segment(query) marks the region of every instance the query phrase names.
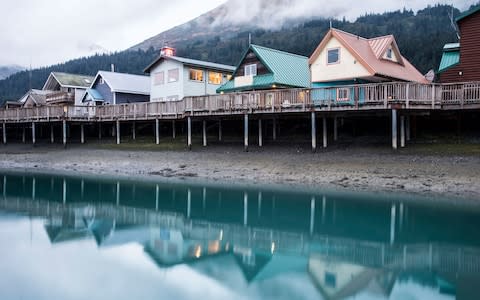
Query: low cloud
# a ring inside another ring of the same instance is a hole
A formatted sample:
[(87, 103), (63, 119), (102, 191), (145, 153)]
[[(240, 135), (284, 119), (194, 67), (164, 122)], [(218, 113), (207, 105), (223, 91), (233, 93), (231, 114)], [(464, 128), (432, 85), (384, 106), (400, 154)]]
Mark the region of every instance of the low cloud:
[(385, 0), (381, 2), (374, 0), (366, 0), (359, 2), (353, 2), (349, 0), (338, 0), (334, 1), (318, 0), (229, 0), (222, 8), (213, 25), (226, 24), (250, 24), (253, 26), (269, 29), (281, 27), (287, 21), (294, 20), (300, 18), (311, 18), (315, 17), (334, 18), (344, 18), (353, 21), (358, 17), (370, 13), (379, 13), (407, 8), (415, 11), (437, 3), (453, 5), (461, 10), (465, 10), (471, 5), (477, 2), (477, 0), (452, 0), (448, 1), (408, 0), (401, 1), (393, 0)]

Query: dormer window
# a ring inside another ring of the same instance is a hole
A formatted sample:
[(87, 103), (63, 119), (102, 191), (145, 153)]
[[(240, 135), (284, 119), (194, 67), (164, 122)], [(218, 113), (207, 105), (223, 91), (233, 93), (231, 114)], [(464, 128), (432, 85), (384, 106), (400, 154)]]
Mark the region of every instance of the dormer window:
[(388, 59), (392, 59), (393, 57), (393, 52), (392, 48), (389, 48), (386, 53), (386, 58)]
[(257, 74), (257, 65), (255, 64), (249, 64), (251, 65), (246, 65), (245, 68), (245, 76), (256, 76)]
[(327, 56), (327, 64), (335, 64), (340, 62), (340, 48), (335, 48), (333, 49), (328, 49)]
[(100, 86), (101, 85), (105, 84), (103, 77), (100, 77), (99, 82)]

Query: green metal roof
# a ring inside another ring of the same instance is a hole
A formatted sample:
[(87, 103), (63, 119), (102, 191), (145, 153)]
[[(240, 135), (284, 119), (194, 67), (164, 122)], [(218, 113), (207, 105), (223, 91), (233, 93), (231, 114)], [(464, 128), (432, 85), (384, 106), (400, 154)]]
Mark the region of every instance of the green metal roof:
[(216, 92), (224, 92), (246, 90), (267, 88), (273, 85), (281, 86), (307, 88), (310, 87), (310, 71), (308, 63), (308, 57), (306, 57), (277, 50), (255, 45), (251, 45), (249, 49), (244, 56), (236, 70), (240, 67), (241, 63), (250, 50), (254, 52), (258, 58), (266, 67), (271, 72), (270, 74), (255, 76), (253, 84), (250, 86), (235, 88), (234, 83), (234, 78), (219, 88)]
[(460, 63), (460, 44), (456, 43), (451, 43), (453, 44), (446, 44), (444, 47), (443, 53), (438, 72), (442, 72)]
[(480, 5), (477, 6), (463, 13), (456, 18), (456, 21), (457, 23), (462, 20), (471, 15), (472, 15), (477, 12), (480, 11)]
[(81, 75), (72, 74), (57, 72), (53, 72), (52, 74), (59, 83), (59, 84), (63, 86), (84, 87), (89, 87), (95, 78), (91, 76)]

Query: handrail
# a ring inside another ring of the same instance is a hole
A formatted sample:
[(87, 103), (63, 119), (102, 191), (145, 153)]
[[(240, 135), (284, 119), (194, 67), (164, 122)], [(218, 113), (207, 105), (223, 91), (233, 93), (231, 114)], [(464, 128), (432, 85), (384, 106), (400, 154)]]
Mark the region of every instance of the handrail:
[(423, 84), (411, 82), (389, 82), (387, 83), (378, 83), (345, 85), (314, 88), (278, 89), (189, 97), (174, 101), (132, 103), (115, 105), (93, 106), (73, 106), (52, 105), (30, 108), (18, 108), (0, 109), (0, 120), (5, 121), (22, 122), (65, 119), (74, 120), (142, 120), (168, 117), (180, 118), (187, 114), (192, 115), (198, 113), (205, 115), (218, 113), (227, 114), (242, 111), (267, 113), (271, 112), (294, 111), (300, 112), (314, 109), (331, 110), (351, 110), (363, 107), (381, 109), (387, 109), (394, 105), (400, 105), (404, 108), (408, 109), (416, 107), (438, 109), (453, 106), (464, 108), (470, 105), (480, 105), (480, 82), (455, 83), (447, 84)]

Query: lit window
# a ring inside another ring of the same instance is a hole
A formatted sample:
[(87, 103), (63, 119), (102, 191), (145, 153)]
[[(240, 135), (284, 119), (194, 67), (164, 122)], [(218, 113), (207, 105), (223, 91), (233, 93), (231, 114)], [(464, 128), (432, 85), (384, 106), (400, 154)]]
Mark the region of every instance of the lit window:
[(393, 55), (393, 50), (390, 48), (389, 48), (386, 53), (386, 57), (389, 59), (392, 59)]
[(227, 82), (228, 81), (230, 81), (232, 79), (233, 75), (230, 74), (226, 75)]
[(338, 89), (337, 90), (337, 100), (340, 101), (348, 101), (349, 99), (349, 92), (350, 92), (348, 88), (340, 88)]
[(155, 73), (154, 76), (154, 85), (163, 85), (164, 83), (164, 73), (163, 71), (161, 72)]
[(193, 81), (203, 82), (203, 71), (201, 70), (194, 69), (190, 69), (189, 74), (189, 79)]
[(179, 79), (179, 70), (178, 68), (176, 69), (172, 69), (168, 71), (168, 81), (169, 83), (173, 82), (177, 82)]
[(222, 74), (217, 72), (209, 72), (209, 84), (211, 84), (220, 85), (222, 82)]
[(245, 68), (245, 76), (256, 76), (257, 74), (257, 65), (255, 64), (249, 64), (251, 65), (246, 65)]
[(329, 49), (328, 52), (328, 64), (334, 64), (339, 62), (340, 60), (340, 49), (338, 48), (334, 48), (336, 49)]

